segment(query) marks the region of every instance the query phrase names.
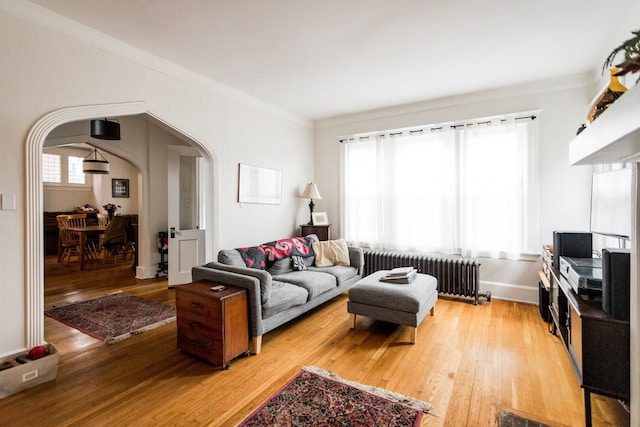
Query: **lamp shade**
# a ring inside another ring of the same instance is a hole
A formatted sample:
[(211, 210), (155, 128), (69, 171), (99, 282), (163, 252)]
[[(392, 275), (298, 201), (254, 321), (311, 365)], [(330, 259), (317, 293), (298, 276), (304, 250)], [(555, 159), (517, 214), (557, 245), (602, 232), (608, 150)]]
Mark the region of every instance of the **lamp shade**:
[(120, 124), (117, 122), (109, 121), (106, 119), (103, 120), (99, 119), (91, 120), (91, 137), (99, 139), (108, 140), (120, 140)]
[(110, 169), (108, 161), (101, 155), (102, 159), (98, 159), (99, 154), (96, 148), (94, 148), (94, 151), (87, 156), (83, 161), (83, 172), (86, 174), (108, 174)]
[(315, 183), (308, 183), (306, 186), (305, 190), (303, 192), (300, 196), (300, 198), (318, 199), (322, 199), (322, 198)]

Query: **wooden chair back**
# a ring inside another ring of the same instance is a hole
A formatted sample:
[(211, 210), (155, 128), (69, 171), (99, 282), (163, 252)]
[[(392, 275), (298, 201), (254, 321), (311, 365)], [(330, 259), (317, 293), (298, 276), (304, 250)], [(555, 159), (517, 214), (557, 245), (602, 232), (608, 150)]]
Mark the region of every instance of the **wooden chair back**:
[(86, 225), (86, 220), (87, 214), (69, 214), (68, 216), (67, 214), (69, 225), (69, 227), (85, 227)]
[(76, 234), (69, 231), (69, 215), (57, 215), (56, 217), (58, 224), (59, 231), (58, 246), (58, 263), (64, 262), (64, 258), (67, 258), (67, 264), (69, 263), (71, 256), (75, 256), (79, 258), (79, 236)]
[(96, 215), (99, 227), (100, 226), (105, 227), (107, 226), (109, 221), (108, 214), (97, 213)]

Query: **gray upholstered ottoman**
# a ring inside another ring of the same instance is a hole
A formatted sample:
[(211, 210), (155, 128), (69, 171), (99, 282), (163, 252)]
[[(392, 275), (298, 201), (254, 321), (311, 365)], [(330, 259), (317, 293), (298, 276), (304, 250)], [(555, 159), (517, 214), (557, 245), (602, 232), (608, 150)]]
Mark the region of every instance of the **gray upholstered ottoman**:
[(435, 304), (438, 298), (437, 289), (437, 278), (424, 274), (418, 274), (415, 280), (408, 284), (401, 284), (382, 282), (378, 280), (389, 271), (383, 270), (374, 273), (360, 280), (349, 289), (348, 313), (353, 314), (353, 325), (351, 329), (355, 329), (357, 315), (360, 315), (391, 323), (413, 327), (411, 343), (416, 343), (417, 327), (429, 311), (433, 317)]

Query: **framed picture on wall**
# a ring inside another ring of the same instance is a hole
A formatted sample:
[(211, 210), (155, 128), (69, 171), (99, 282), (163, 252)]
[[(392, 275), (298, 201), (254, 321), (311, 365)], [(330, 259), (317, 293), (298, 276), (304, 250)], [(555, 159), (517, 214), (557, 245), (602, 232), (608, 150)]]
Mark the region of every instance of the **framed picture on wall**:
[(239, 163), (238, 203), (245, 203), (272, 204), (281, 204), (281, 171), (257, 167)]
[(129, 179), (114, 178), (112, 181), (112, 198), (129, 198)]

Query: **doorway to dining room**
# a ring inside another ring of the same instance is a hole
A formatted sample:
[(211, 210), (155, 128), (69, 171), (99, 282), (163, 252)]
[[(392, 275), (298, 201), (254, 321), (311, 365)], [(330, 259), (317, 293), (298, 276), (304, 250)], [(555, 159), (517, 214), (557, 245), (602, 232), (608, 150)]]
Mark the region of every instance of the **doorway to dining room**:
[(157, 148), (163, 145), (190, 145), (198, 148), (210, 165), (211, 174), (203, 182), (207, 199), (203, 201), (209, 212), (204, 225), (207, 236), (206, 252), (211, 253), (215, 223), (213, 222), (216, 192), (214, 187), (216, 183), (212, 178), (215, 171), (215, 159), (201, 142), (174, 127), (150, 111), (145, 102), (130, 103), (71, 108), (54, 111), (37, 122), (27, 137), (27, 210), (26, 226), (27, 268), (26, 272), (27, 346), (35, 346), (44, 342), (44, 267), (43, 208), (42, 203), (43, 188), (41, 180), (41, 158), (47, 136), (56, 128), (67, 123), (81, 121), (87, 122), (94, 117), (108, 117), (115, 118), (132, 125), (131, 129), (137, 125), (143, 135), (140, 139), (130, 138), (125, 143), (117, 142), (90, 141), (103, 151), (123, 159), (137, 167), (139, 235), (138, 257), (140, 261), (135, 273), (138, 279), (155, 278), (159, 259), (156, 243), (158, 232), (167, 229), (166, 152)]

